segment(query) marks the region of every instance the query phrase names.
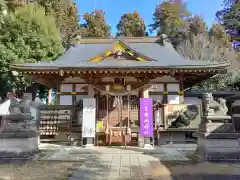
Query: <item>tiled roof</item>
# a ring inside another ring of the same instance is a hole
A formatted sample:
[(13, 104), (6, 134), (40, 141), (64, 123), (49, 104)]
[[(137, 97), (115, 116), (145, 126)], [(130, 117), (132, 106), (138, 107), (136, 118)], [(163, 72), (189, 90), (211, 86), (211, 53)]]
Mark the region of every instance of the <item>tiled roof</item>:
[(185, 68), (189, 68), (220, 67), (224, 67), (230, 65), (224, 61), (223, 63), (206, 61), (195, 61), (186, 59), (182, 56), (176, 51), (172, 48), (166, 47), (156, 42), (126, 42), (123, 38), (121, 41), (131, 49), (138, 53), (154, 60), (145, 62), (139, 61), (124, 60), (124, 64), (121, 60), (103, 60), (99, 62), (92, 62), (88, 61), (88, 60), (101, 54), (107, 50), (111, 50), (113, 45), (116, 41), (111, 42), (113, 43), (91, 44), (87, 43), (79, 44), (74, 47), (70, 48), (65, 54), (60, 57), (55, 61), (47, 62), (42, 62), (29, 64), (19, 65), (22, 67), (26, 67), (39, 69), (46, 68), (61, 68), (65, 67), (82, 68), (129, 68), (166, 68), (178, 68), (176, 67)]

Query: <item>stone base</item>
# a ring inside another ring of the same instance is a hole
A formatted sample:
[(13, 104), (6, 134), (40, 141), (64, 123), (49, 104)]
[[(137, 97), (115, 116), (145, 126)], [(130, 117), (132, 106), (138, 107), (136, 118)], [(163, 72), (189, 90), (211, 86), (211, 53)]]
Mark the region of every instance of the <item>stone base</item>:
[(38, 136), (32, 136), (30, 135), (26, 132), (19, 132), (19, 138), (18, 135), (13, 135), (13, 133), (1, 133), (0, 140), (0, 158), (1, 160), (6, 159), (27, 159), (31, 157), (36, 154), (39, 150), (38, 145), (39, 141)]
[(147, 149), (154, 149), (154, 147), (150, 144), (144, 144), (144, 147), (142, 148)]
[(153, 149), (153, 147), (150, 143), (150, 137), (144, 137), (144, 143), (143, 148), (146, 149)]
[(139, 135), (138, 138), (138, 146), (139, 148), (143, 148), (144, 146), (144, 137), (143, 137)]
[(83, 146), (84, 148), (91, 149), (95, 147), (93, 144), (87, 144)]
[(231, 118), (231, 116), (223, 115), (219, 115), (213, 114), (215, 115), (208, 115), (204, 117), (203, 118), (202, 116), (203, 120), (212, 121), (216, 122), (217, 121), (221, 122), (230, 120)]
[(198, 136), (198, 144), (195, 156), (198, 156), (198, 158), (202, 158), (203, 160), (214, 161), (226, 161), (230, 160), (231, 161), (240, 160), (240, 153), (239, 134), (237, 133), (202, 133), (200, 132)]
[(199, 130), (200, 132), (215, 133), (229, 133), (234, 132), (234, 128), (232, 123), (216, 122), (212, 123), (203, 123), (199, 124)]
[(85, 144), (84, 142), (83, 147), (87, 148), (91, 148), (94, 147), (94, 138), (88, 137), (85, 139)]

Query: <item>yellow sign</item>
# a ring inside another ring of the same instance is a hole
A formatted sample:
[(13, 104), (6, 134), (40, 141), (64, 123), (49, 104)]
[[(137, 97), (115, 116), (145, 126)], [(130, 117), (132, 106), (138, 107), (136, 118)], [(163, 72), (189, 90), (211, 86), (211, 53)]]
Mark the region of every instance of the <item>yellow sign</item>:
[(96, 128), (99, 132), (100, 129), (103, 129), (103, 121), (98, 121), (96, 127)]

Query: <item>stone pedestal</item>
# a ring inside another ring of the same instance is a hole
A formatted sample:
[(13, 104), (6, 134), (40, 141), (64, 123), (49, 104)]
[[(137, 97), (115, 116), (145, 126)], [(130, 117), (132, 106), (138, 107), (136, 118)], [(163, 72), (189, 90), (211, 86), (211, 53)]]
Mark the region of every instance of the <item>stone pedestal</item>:
[[(204, 121), (199, 125), (198, 140), (198, 144), (196, 152), (196, 157), (199, 157), (205, 160), (215, 161), (228, 160), (240, 160), (240, 154), (239, 133), (234, 133), (234, 128), (232, 123), (224, 123), (224, 121), (228, 121), (231, 117), (227, 116), (221, 116), (217, 117), (213, 117), (215, 118), (207, 117), (203, 117)], [(204, 120), (208, 119), (208, 121)]]
[(151, 144), (150, 137), (144, 137), (144, 148), (147, 149), (153, 149), (153, 146)]
[(94, 146), (94, 138), (89, 137), (87, 138), (86, 139), (86, 147), (90, 147)]
[(140, 136), (140, 133), (138, 136), (138, 146), (139, 148), (143, 148), (144, 146), (144, 137)]
[(0, 159), (3, 160), (14, 160), (19, 159), (24, 160), (33, 158), (35, 154), (39, 151), (38, 145), (39, 141), (38, 136), (39, 138), (39, 132), (37, 132), (36, 127), (33, 127), (33, 125), (28, 123), (34, 118), (30, 114), (28, 106), (24, 104), (26, 102), (23, 102), (24, 106), (21, 106), (21, 105), (16, 98), (12, 98), (11, 100), (9, 109), (10, 113), (9, 115), (5, 115), (4, 114), (2, 122), (3, 121), (2, 125), (0, 129), (1, 130), (0, 135)]
[(35, 132), (3, 132), (1, 133), (0, 134), (0, 159), (3, 160), (25, 159), (29, 159), (33, 158), (35, 154), (39, 151), (38, 144), (38, 139), (39, 133)]
[(213, 161), (234, 160), (240, 160), (240, 154), (239, 135), (238, 133), (204, 133), (200, 132), (198, 135), (198, 146), (196, 151), (196, 155), (205, 160)]
[(85, 138), (85, 142), (83, 146), (87, 148), (88, 148), (94, 147), (94, 138), (90, 137), (86, 137), (88, 138)]

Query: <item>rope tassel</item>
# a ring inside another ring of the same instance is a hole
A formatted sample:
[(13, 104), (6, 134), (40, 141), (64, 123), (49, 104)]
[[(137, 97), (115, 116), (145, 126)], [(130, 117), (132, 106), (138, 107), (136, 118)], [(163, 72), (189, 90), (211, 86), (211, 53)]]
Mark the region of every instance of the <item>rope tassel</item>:
[(100, 91), (101, 92), (108, 94), (112, 96), (119, 96), (119, 97), (128, 95), (132, 93), (133, 92), (137, 92), (141, 89), (145, 88), (149, 86), (149, 87), (152, 85), (148, 84), (146, 84), (136, 89), (122, 93), (111, 92), (104, 90), (101, 89), (96, 87), (96, 86), (93, 85), (93, 89), (94, 88)]

